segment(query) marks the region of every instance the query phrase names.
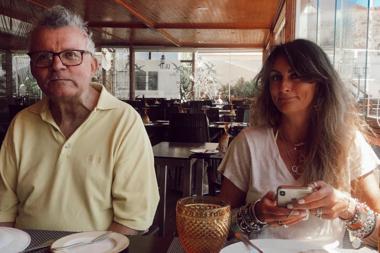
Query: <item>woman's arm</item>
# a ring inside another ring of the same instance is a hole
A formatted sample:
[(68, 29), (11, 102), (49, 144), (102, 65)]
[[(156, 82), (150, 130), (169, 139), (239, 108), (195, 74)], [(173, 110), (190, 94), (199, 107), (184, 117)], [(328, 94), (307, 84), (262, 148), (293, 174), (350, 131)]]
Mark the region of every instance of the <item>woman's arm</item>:
[(243, 205), (244, 205), (245, 201), (246, 193), (242, 191), (237, 187), (228, 179), (225, 177), (223, 177), (221, 189), (221, 191), (218, 197), (231, 205), (231, 208), (237, 208)]
[[(372, 172), (358, 179), (359, 180), (354, 180), (351, 185), (352, 185), (352, 195), (356, 198), (361, 202), (365, 203), (373, 210), (378, 213), (380, 213), (380, 204), (379, 200), (380, 198), (380, 194), (379, 183), (375, 176), (376, 175)], [(376, 222), (373, 232), (363, 239), (364, 243), (365, 243), (374, 247), (377, 247), (379, 238), (380, 221), (380, 217), (378, 215), (376, 218)]]
[(379, 213), (380, 213), (380, 192), (379, 183), (375, 176), (374, 172), (371, 172), (351, 182), (352, 190), (352, 196), (356, 198), (361, 202), (365, 203), (373, 210)]

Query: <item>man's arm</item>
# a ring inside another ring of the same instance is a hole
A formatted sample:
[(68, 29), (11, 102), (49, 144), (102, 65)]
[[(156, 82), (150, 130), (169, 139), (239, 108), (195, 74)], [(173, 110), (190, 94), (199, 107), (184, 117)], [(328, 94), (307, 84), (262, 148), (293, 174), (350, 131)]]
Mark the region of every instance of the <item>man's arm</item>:
[(14, 227), (14, 222), (0, 222), (0, 227)]
[(108, 230), (111, 231), (127, 235), (135, 235), (139, 234), (139, 231), (132, 229), (128, 227), (115, 222), (111, 222), (113, 223), (109, 226)]

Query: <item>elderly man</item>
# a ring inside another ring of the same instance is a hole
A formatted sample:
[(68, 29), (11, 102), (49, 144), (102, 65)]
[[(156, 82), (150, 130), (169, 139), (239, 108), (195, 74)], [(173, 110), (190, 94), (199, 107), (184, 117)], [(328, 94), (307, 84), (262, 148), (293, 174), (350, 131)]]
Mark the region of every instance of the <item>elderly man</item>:
[(0, 151), (0, 225), (13, 225), (19, 228), (70, 231), (110, 230), (127, 234), (132, 234), (148, 229), (153, 220), (159, 198), (157, 183), (154, 168), (154, 160), (151, 146), (140, 117), (129, 105), (118, 100), (107, 92), (105, 88), (90, 81), (98, 66), (94, 56), (94, 44), (82, 19), (59, 5), (48, 10), (31, 34), (30, 53), (32, 73), (45, 95), (44, 99), (19, 113), (12, 122)]

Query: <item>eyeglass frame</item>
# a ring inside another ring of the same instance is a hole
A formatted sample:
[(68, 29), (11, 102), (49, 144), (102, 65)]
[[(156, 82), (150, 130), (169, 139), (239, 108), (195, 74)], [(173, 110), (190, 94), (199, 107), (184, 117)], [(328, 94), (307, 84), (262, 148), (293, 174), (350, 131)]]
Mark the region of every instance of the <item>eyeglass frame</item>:
[[(29, 56), (33, 65), (38, 68), (44, 68), (51, 67), (53, 63), (55, 55), (56, 57), (57, 55), (63, 65), (67, 67), (74, 66), (78, 66), (82, 64), (83, 62), (83, 54), (87, 53), (91, 55), (93, 55), (92, 52), (91, 52), (87, 50), (71, 49), (67, 49), (59, 52), (45, 51), (35, 51), (26, 53), (29, 55)], [(60, 55), (65, 52), (69, 52), (71, 51), (75, 51), (80, 53), (81, 57), (80, 63), (72, 65), (68, 65), (64, 63), (63, 62)], [(36, 66), (33, 60), (32, 55), (37, 53), (49, 53), (52, 55), (50, 64), (46, 66)]]

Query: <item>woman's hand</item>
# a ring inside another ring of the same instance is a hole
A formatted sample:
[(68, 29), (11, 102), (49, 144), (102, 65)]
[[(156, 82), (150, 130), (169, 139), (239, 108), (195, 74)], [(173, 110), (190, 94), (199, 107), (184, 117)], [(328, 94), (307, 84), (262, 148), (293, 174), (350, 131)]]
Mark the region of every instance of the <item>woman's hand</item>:
[(307, 218), (308, 214), (307, 210), (297, 209), (298, 210), (293, 210), (286, 208), (278, 207), (276, 201), (276, 197), (274, 192), (270, 191), (264, 195), (261, 199), (255, 206), (255, 212), (256, 216), (260, 221), (265, 222), (270, 225), (279, 226), (285, 226), (297, 223)]
[[(330, 185), (322, 181), (318, 181), (309, 185), (313, 187), (314, 192), (288, 205), (287, 207), (293, 210), (305, 209), (309, 209), (312, 214), (320, 218), (329, 219), (334, 219), (344, 214), (348, 207), (348, 197), (338, 190), (335, 189)], [(344, 218), (350, 218), (348, 217), (341, 217)]]

